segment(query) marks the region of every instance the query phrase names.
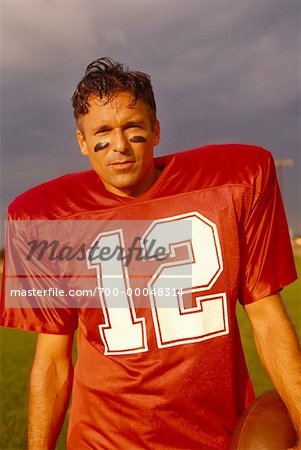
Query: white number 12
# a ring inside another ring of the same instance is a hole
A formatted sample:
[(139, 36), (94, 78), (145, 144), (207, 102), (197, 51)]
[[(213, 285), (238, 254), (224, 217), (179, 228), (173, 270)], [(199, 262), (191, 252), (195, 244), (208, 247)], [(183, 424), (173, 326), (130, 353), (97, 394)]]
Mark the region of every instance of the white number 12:
[[(147, 284), (150, 300), (150, 304), (158, 347), (161, 348), (202, 341), (229, 333), (226, 292), (208, 295), (196, 295), (196, 306), (184, 306), (185, 297), (191, 298), (188, 294), (198, 294), (211, 289), (223, 270), (221, 250), (216, 225), (196, 211), (195, 212), (153, 221), (141, 238), (146, 245), (143, 251), (147, 253), (148, 259), (156, 257), (149, 252), (147, 244), (155, 240), (157, 248), (161, 246), (168, 250), (167, 258), (162, 262)], [(145, 318), (137, 318), (132, 296), (127, 294), (131, 293), (128, 270), (124, 262), (116, 257), (105, 261), (94, 258), (87, 261), (89, 268), (97, 271), (97, 283), (100, 290), (100, 301), (106, 322), (98, 327), (104, 345), (106, 355), (140, 353), (148, 350)], [(125, 248), (122, 228), (99, 234), (93, 244), (97, 242), (99, 248), (103, 245), (112, 248), (120, 247)], [(179, 261), (173, 258), (176, 254), (176, 248), (185, 247), (187, 256)], [(158, 288), (165, 293), (179, 291), (178, 295), (158, 295)], [(114, 288), (119, 293), (118, 297), (104, 294), (112, 293)], [(147, 263), (142, 260), (141, 264)]]

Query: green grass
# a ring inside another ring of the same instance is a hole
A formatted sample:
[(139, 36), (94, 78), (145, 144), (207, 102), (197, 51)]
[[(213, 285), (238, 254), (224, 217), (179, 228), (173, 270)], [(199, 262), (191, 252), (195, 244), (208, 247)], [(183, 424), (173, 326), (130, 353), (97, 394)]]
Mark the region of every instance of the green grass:
[[(30, 369), (34, 351), (36, 337), (35, 333), (26, 333), (18, 330), (2, 329), (0, 334), (1, 336), (1, 402), (0, 406), (1, 416), (1, 437), (0, 446), (1, 450), (26, 450), (26, 427), (28, 392), (27, 388)], [(238, 316), (243, 344), (245, 350), (247, 362), (255, 390), (258, 395), (273, 387), (260, 363), (255, 348), (249, 323), (242, 307), (238, 307)], [(298, 334), (301, 336), (301, 304), (300, 300), (301, 284), (300, 278), (296, 283), (286, 288), (283, 294), (283, 298), (289, 314), (296, 328)], [(65, 449), (66, 421), (58, 444), (57, 449)], [(301, 275), (301, 257), (297, 261), (298, 274)]]
[[(36, 334), (34, 333), (8, 329), (1, 329), (1, 396), (0, 409), (1, 413), (0, 450), (25, 450), (27, 447), (27, 431), (26, 427), (27, 419), (28, 389), (29, 376), (35, 347), (36, 338)], [(66, 420), (56, 449), (66, 449), (65, 442), (67, 420)]]

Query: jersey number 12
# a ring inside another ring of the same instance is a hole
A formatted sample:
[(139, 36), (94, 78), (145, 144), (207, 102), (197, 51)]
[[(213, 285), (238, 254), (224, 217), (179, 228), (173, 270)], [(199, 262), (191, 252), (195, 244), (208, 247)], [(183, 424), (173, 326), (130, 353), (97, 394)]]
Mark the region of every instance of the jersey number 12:
[[(155, 239), (156, 245), (168, 249), (168, 256), (159, 266), (148, 282), (147, 287), (158, 348), (162, 348), (197, 342), (229, 333), (226, 293), (207, 294), (223, 271), (222, 255), (216, 225), (197, 212), (193, 212), (153, 221), (141, 238), (148, 260), (155, 256), (148, 253), (147, 243)], [(106, 355), (132, 354), (148, 351), (148, 347), (145, 318), (137, 316), (133, 301), (128, 270), (122, 259), (115, 257), (105, 260), (101, 260), (88, 257), (88, 267), (97, 271), (97, 283), (100, 293), (100, 302), (103, 309), (105, 323), (98, 326), (104, 346)], [(106, 246), (110, 248), (125, 247), (122, 228), (99, 234), (93, 244), (97, 242), (99, 247)], [(187, 294), (196, 294), (196, 305), (188, 307), (183, 304)], [(175, 262), (176, 248), (186, 246), (186, 257)], [(147, 264), (146, 260), (142, 260), (139, 264)], [(112, 293), (118, 291), (118, 297)], [(159, 291), (167, 295), (158, 295)]]

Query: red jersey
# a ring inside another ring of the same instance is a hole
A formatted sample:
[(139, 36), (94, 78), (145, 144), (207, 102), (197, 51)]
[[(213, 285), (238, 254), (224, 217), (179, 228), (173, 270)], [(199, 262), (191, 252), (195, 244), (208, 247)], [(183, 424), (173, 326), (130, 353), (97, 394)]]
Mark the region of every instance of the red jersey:
[[(36, 221), (67, 226), (60, 234), (65, 237), (74, 233), (67, 230), (71, 219), (77, 227), (77, 238), (86, 244), (75, 252), (65, 246), (60, 255), (72, 252), (77, 261), (71, 276), (66, 260), (62, 257), (57, 266), (57, 274), (64, 272), (64, 286), (76, 292), (82, 286), (94, 289), (93, 303), (87, 305), (84, 300), (71, 304), (28, 307), (21, 297), (10, 304), (8, 299), (2, 313), (2, 325), (47, 333), (67, 334), (78, 328), (78, 359), (76, 364), (67, 445), (69, 450), (100, 449), (186, 449), (219, 450), (227, 448), (238, 416), (254, 397), (243, 354), (235, 313), (237, 298), (244, 305), (277, 292), (296, 278), (288, 230), (271, 155), (261, 148), (237, 144), (211, 146), (157, 158), (156, 165), (162, 169), (162, 174), (145, 194), (137, 198), (123, 198), (106, 191), (97, 175), (92, 171), (67, 175), (39, 186), (23, 194), (12, 203), (9, 210), (9, 221), (24, 221), (24, 227), (32, 233)], [(14, 255), (13, 270), (29, 286), (26, 276), (29, 263), (17, 262)], [(117, 249), (128, 249), (128, 257), (133, 241), (140, 258), (118, 258)], [(8, 245), (22, 250), (24, 244), (16, 235), (9, 239)], [(45, 286), (47, 266), (39, 270), (39, 286)], [(8, 276), (4, 288), (8, 297)]]

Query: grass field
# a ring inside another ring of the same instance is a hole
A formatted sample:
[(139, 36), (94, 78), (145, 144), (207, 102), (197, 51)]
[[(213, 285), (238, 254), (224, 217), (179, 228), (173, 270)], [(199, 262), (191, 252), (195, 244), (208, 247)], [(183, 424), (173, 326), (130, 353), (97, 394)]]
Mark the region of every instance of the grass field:
[[(2, 329), (1, 334), (1, 431), (0, 449), (4, 450), (26, 450), (26, 442), (27, 392), (28, 379), (35, 345), (36, 337), (34, 333), (21, 332), (16, 330)], [(260, 363), (257, 355), (251, 334), (251, 330), (242, 307), (238, 306), (238, 316), (242, 339), (247, 359), (249, 369), (256, 393), (259, 395), (272, 387), (271, 383)], [(292, 285), (286, 288), (283, 294), (284, 301), (290, 316), (297, 330), (297, 333), (301, 336), (301, 257), (297, 261), (297, 265), (299, 276), (299, 280)], [(65, 448), (66, 423), (65, 424), (57, 448), (61, 450)]]

